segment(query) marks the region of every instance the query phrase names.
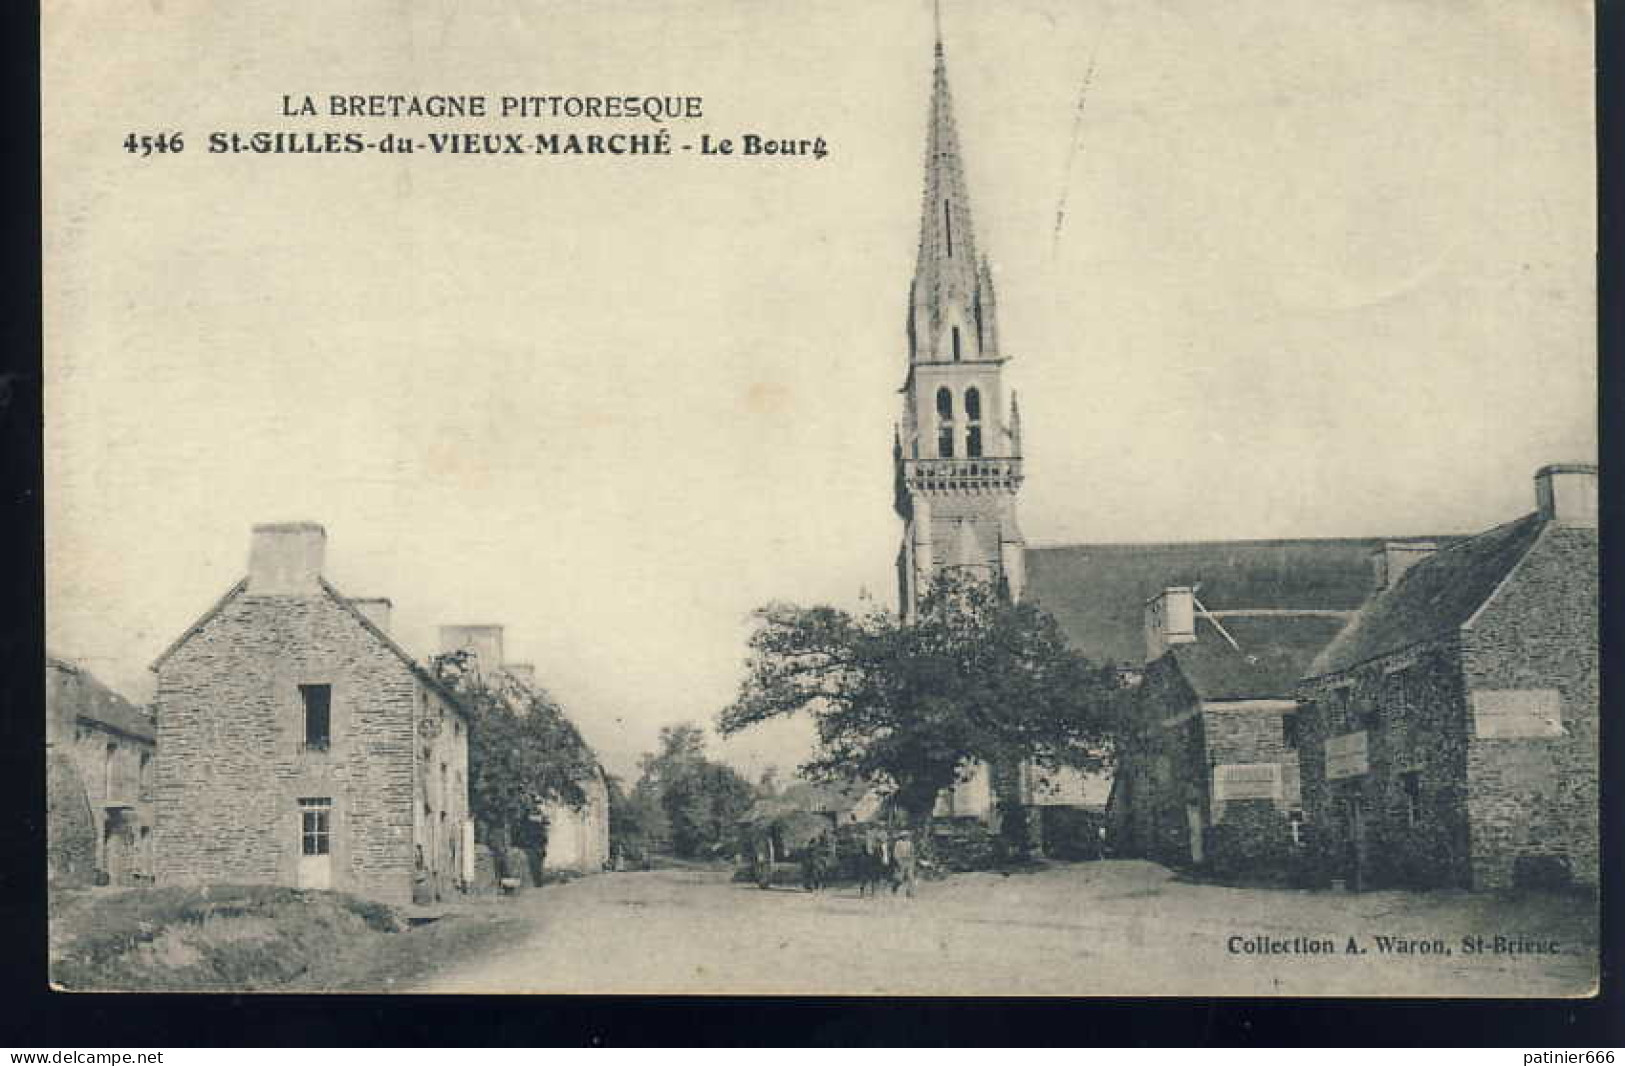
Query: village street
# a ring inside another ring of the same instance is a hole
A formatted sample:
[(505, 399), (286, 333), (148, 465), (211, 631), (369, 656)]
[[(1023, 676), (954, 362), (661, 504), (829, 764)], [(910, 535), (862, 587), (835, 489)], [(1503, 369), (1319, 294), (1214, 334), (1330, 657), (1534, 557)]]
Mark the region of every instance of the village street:
[[(1511, 901), (1456, 892), (1351, 894), (1227, 888), (1179, 882), (1160, 866), (1137, 861), (1069, 864), (1023, 874), (976, 873), (922, 884), (918, 898), (859, 899), (848, 886), (816, 894), (730, 882), (725, 871), (675, 869), (598, 875), (490, 904), (525, 911), (527, 935), (442, 973), (417, 991), (444, 992), (1067, 995), (1377, 995), (1548, 996), (1585, 994), (1594, 984), (1595, 919), (1588, 904), (1556, 896)], [(1463, 954), (1462, 937), (1500, 935), (1558, 941), (1556, 954)], [(1443, 940), (1452, 953), (1438, 956), (1382, 954), (1376, 934)], [(1242, 944), (1262, 939), (1291, 953), (1295, 937), (1334, 943), (1332, 954), (1244, 954)], [(1351, 935), (1367, 954), (1345, 954)]]

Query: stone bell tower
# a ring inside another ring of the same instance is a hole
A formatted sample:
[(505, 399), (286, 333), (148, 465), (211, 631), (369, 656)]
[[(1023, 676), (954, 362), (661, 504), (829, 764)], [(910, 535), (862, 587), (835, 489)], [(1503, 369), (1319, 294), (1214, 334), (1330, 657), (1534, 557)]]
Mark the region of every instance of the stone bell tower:
[(903, 411), (894, 446), (896, 470), (896, 509), (906, 524), (898, 559), (901, 611), (912, 618), (920, 596), (936, 574), (956, 567), (997, 582), (1012, 599), (1022, 595), (1024, 543), (1016, 516), (1016, 497), (1022, 481), (1020, 423), (1015, 394), (1005, 394), (991, 269), (986, 259), (978, 256), (940, 34), (935, 45), (934, 78), (928, 117), (923, 198), (916, 266), (910, 292), (907, 326), (908, 360), (902, 389)]

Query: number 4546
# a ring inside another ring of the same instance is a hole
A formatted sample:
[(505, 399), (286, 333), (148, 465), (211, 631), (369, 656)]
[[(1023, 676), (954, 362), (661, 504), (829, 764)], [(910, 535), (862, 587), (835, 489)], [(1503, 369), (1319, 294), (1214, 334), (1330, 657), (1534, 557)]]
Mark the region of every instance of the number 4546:
[(145, 157), (155, 153), (181, 152), (184, 148), (184, 142), (181, 132), (141, 135), (129, 134), (122, 145), (127, 152)]

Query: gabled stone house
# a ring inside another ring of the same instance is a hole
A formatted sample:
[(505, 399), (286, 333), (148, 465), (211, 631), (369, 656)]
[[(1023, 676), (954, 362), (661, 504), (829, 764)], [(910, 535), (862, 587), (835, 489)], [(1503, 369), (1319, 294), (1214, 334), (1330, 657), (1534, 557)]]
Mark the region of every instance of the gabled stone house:
[(472, 826), (468, 816), (468, 721), (459, 702), (388, 635), (390, 601), (348, 599), (323, 578), (326, 532), (313, 522), (255, 526), (247, 575), (152, 664), (158, 680), (157, 877), (159, 884), (266, 883), (341, 890), (393, 903), (444, 897), (471, 876)]
[(152, 791), (156, 752), (154, 723), (149, 713), (111, 690), (80, 666), (53, 656), (46, 660), (46, 717), (49, 875), (52, 884), (85, 885), (100, 882), (122, 885), (149, 883), (153, 876), (154, 856)]
[[(1205, 865), (1257, 874), (1285, 872), (1301, 842), (1303, 820), (1297, 755), (1295, 686), (1304, 669), (1336, 635), (1373, 588), (1378, 574), (1371, 557), (1386, 550), (1381, 541), (1336, 539), (1147, 546), (1100, 553), (1116, 561), (1112, 582), (1161, 577), (1171, 582), (1143, 601), (1144, 664), (1132, 704), (1132, 729), (1120, 747), (1112, 814), (1116, 851), (1178, 865)], [(1104, 620), (1092, 619), (1088, 628), (1104, 630)], [(1114, 615), (1127, 606), (1114, 598)]]
[(1484, 889), (1565, 878), (1595, 886), (1598, 875), (1599, 752), (1598, 547), (1595, 467), (1574, 464), (1545, 467), (1536, 474), (1536, 511), (1441, 549), (1407, 569), (1366, 605), (1311, 667), (1300, 687), (1299, 749), (1305, 801), (1318, 851), (1331, 874), (1353, 885), (1446, 885)]

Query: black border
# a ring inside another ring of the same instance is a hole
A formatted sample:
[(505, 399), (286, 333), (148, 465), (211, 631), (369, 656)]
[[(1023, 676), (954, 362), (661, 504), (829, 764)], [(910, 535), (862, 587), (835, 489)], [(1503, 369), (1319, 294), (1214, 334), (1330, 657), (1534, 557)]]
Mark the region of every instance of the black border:
[[(44, 768), (36, 753), (43, 748), (43, 596), (39, 224), (39, 11), (19, 4), (4, 11), (10, 62), (0, 68), (0, 138), (10, 187), (3, 227), (13, 280), (0, 324), (0, 425), (4, 548), (11, 579), (2, 583), (13, 620), (0, 637), (0, 851), (0, 916), (8, 933), (0, 1014), (0, 1046), (39, 1048), (241, 1046), (558, 1046), (597, 1045), (804, 1046), (1108, 1045), (1617, 1047), (1625, 1043), (1625, 1003), (1618, 980), (1621, 923), (1611, 913), (1621, 881), (1620, 782), (1606, 771), (1602, 777), (1604, 840), (1601, 996), (1577, 1001), (740, 999), (351, 996), (172, 996), (57, 994), (45, 990)], [(1603, 492), (1604, 767), (1625, 767), (1621, 738), (1622, 638), (1625, 508), (1617, 465), (1625, 391), (1619, 360), (1625, 303), (1620, 277), (1621, 72), (1618, 62), (1625, 0), (1598, 0), (1600, 418)], [(128, 520), (132, 538), (143, 535), (138, 520)]]

